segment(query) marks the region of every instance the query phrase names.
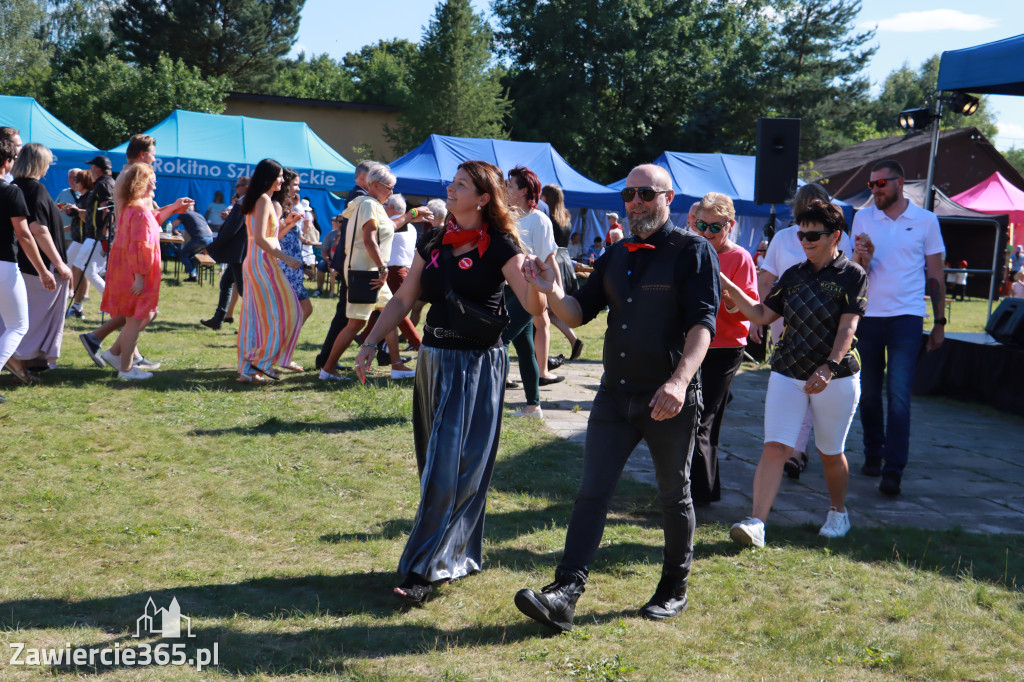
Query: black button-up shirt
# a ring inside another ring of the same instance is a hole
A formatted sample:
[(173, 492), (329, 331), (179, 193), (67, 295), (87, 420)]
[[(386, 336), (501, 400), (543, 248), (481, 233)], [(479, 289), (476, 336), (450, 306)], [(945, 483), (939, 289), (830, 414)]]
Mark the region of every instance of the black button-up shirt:
[[(580, 302), (584, 323), (588, 322), (607, 306), (609, 311), (603, 354), (604, 374), (602, 384), (607, 388), (631, 392), (647, 392), (656, 390), (670, 378), (682, 357), (687, 331), (697, 323), (707, 327), (713, 338), (720, 295), (718, 258), (707, 240), (680, 229), (668, 222), (644, 241), (634, 237), (613, 244), (595, 264), (594, 269), (583, 288), (573, 296)], [(626, 242), (642, 242), (656, 248), (630, 251), (625, 247)], [(699, 372), (692, 383), (699, 384)]]

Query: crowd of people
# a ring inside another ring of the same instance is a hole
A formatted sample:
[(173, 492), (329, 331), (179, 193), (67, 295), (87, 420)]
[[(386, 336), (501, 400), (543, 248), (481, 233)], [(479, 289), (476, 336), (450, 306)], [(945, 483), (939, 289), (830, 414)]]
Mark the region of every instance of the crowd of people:
[[(564, 379), (553, 371), (582, 354), (583, 342), (573, 330), (607, 310), (602, 379), (588, 421), (581, 480), (554, 581), (540, 590), (522, 589), (513, 600), (522, 613), (556, 630), (569, 630), (604, 530), (609, 502), (629, 455), (643, 438), (654, 462), (665, 541), (661, 580), (639, 614), (658, 621), (686, 610), (696, 508), (721, 499), (718, 444), (733, 382), (748, 341), (759, 341), (768, 325), (778, 324), (764, 415), (764, 448), (754, 477), (752, 515), (732, 525), (730, 536), (742, 545), (765, 546), (765, 525), (784, 473), (797, 478), (808, 464), (807, 445), (812, 428), (831, 502), (819, 534), (836, 539), (848, 533), (846, 437), (859, 406), (864, 429), (864, 476), (880, 476), (880, 491), (897, 496), (908, 459), (910, 383), (922, 333), (926, 292), (935, 318), (928, 349), (943, 342), (942, 240), (935, 215), (911, 205), (902, 194), (903, 170), (894, 161), (875, 165), (869, 179), (875, 205), (857, 214), (851, 229), (822, 186), (806, 184), (791, 201), (795, 220), (754, 257), (735, 242), (736, 212), (730, 197), (711, 192), (692, 205), (685, 226), (674, 226), (668, 212), (675, 195), (666, 169), (646, 164), (632, 169), (621, 192), (627, 223), (608, 213), (609, 230), (586, 251), (572, 229), (561, 190), (520, 165), (507, 173), (483, 161), (462, 162), (444, 198), (409, 207), (389, 166), (366, 160), (356, 168), (356, 187), (322, 239), (295, 172), (265, 158), (249, 177), (239, 177), (229, 201), (218, 195), (203, 214), (187, 196), (161, 208), (154, 203), (156, 140), (141, 134), (129, 141), (128, 162), (114, 180), (109, 159), (101, 155), (68, 175), (68, 188), (54, 201), (40, 182), (53, 157), (41, 144), (22, 144), (16, 130), (0, 129), (0, 172), (14, 182), (0, 181), (0, 364), (24, 383), (38, 383), (38, 369), (54, 367), (60, 354), (65, 317), (81, 317), (90, 289), (110, 319), (79, 337), (91, 359), (126, 381), (146, 380), (157, 366), (138, 351), (139, 336), (158, 312), (161, 280), (161, 224), (179, 227), (190, 237), (181, 254), (189, 278), (202, 251), (223, 265), (216, 311), (200, 324), (219, 331), (240, 304), (237, 346), (238, 381), (249, 385), (279, 381), (284, 371), (304, 372), (293, 356), (304, 324), (313, 311), (306, 280), (316, 279), (315, 296), (338, 295), (337, 307), (314, 364), (324, 382), (364, 379), (374, 360), (396, 380), (413, 379), (413, 436), (422, 497), (398, 569), (402, 579), (392, 592), (406, 603), (423, 604), (437, 585), (482, 570), (486, 498), (501, 432), (506, 389), (522, 387), (526, 403), (511, 416), (542, 418), (539, 389)], [(551, 327), (564, 334), (572, 354), (550, 357)], [(516, 348), (521, 384), (510, 379), (509, 346)], [(358, 346), (350, 368), (339, 364), (353, 342)], [(416, 369), (410, 368), (401, 353), (416, 353)], [(119, 335), (106, 351), (101, 344), (115, 330)]]

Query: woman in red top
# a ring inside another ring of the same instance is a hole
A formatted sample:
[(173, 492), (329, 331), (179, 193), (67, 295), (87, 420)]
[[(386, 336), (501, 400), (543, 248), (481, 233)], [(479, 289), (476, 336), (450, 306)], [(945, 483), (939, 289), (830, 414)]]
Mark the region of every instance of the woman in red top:
[[(716, 330), (714, 339), (701, 365), (701, 374), (704, 408), (700, 414), (691, 467), (691, 488), (694, 506), (706, 506), (721, 499), (718, 465), (718, 450), (719, 436), (732, 381), (741, 364), (750, 324), (738, 310), (727, 310), (723, 300), (716, 317)], [(736, 225), (733, 201), (726, 195), (713, 192), (706, 194), (696, 207), (696, 230), (711, 243), (718, 255), (721, 271), (754, 300), (758, 300), (756, 269), (749, 253), (729, 239)]]

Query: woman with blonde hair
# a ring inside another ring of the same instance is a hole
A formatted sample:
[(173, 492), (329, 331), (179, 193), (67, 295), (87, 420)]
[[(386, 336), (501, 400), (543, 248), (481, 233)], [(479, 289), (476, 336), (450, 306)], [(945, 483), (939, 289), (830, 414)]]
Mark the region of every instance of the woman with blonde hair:
[(19, 253), (18, 262), (25, 283), (29, 317), (28, 331), (9, 360), (9, 364), (18, 372), (27, 374), (33, 362), (43, 368), (54, 368), (60, 353), (63, 336), (65, 306), (72, 274), (67, 265), (63, 221), (60, 210), (40, 180), (49, 169), (53, 156), (49, 149), (39, 143), (29, 143), (23, 146), (13, 167), (14, 182), (23, 192), (29, 211), (28, 219), (30, 231), (38, 246), (44, 266), (56, 277), (57, 286), (52, 290), (45, 288), (37, 270), (23, 252)]
[[(157, 310), (161, 280), (160, 228), (153, 202), (156, 184), (153, 167), (146, 163), (134, 163), (123, 169), (115, 186), (114, 198), (118, 231), (109, 253), (101, 310), (112, 317), (125, 316), (125, 324), (113, 345), (101, 355), (110, 366), (118, 369), (118, 378), (125, 381), (144, 380), (153, 377), (152, 373), (133, 366), (139, 335), (153, 318)], [(190, 199), (180, 199), (175, 203), (174, 212), (188, 210), (194, 205)]]
[[(733, 380), (741, 364), (750, 324), (735, 308), (730, 309), (722, 302), (716, 315), (716, 333), (701, 365), (702, 394), (704, 406), (698, 419), (691, 466), (691, 489), (693, 505), (706, 506), (721, 499), (718, 460), (719, 436)], [(695, 213), (695, 230), (709, 242), (718, 256), (721, 273), (727, 277), (755, 302), (759, 301), (756, 283), (756, 271), (750, 254), (730, 239), (736, 225), (734, 204), (729, 196), (713, 192), (704, 196), (698, 204)]]
[[(482, 539), (487, 493), (499, 441), (508, 360), (500, 337), (503, 290), (506, 282), (530, 315), (544, 311), (545, 296), (529, 289), (520, 270), (524, 259), (515, 220), (508, 207), (501, 169), (480, 160), (461, 163), (448, 189), (446, 226), (431, 231), (417, 246), (413, 264), (400, 290), (389, 302), (356, 357), (355, 368), (361, 379), (376, 353), (376, 346), (421, 297), (431, 303), (426, 319), (414, 385), (413, 406), (414, 439), (420, 478), (421, 502), (398, 567), (405, 580), (393, 590), (396, 597), (408, 603), (422, 603), (429, 597), (436, 581), (457, 579), (482, 569)], [(471, 321), (466, 311), (477, 313)], [(492, 319), (496, 324), (478, 324)]]

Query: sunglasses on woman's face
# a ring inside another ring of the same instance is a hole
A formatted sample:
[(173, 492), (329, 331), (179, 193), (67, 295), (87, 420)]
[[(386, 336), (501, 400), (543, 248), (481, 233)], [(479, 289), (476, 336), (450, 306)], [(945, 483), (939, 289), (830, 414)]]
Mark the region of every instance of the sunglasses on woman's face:
[(650, 187), (640, 187), (638, 188), (628, 187), (621, 190), (620, 195), (624, 202), (632, 202), (634, 198), (637, 194), (642, 201), (648, 202), (653, 200), (657, 195), (667, 193), (669, 190), (656, 190)]
[(816, 242), (820, 240), (822, 236), (831, 234), (831, 231), (825, 230), (819, 231), (797, 231), (797, 236), (800, 241)]
[(695, 223), (696, 228), (701, 232), (708, 230), (713, 234), (719, 234), (727, 225), (720, 223), (707, 223), (700, 220), (696, 220)]

